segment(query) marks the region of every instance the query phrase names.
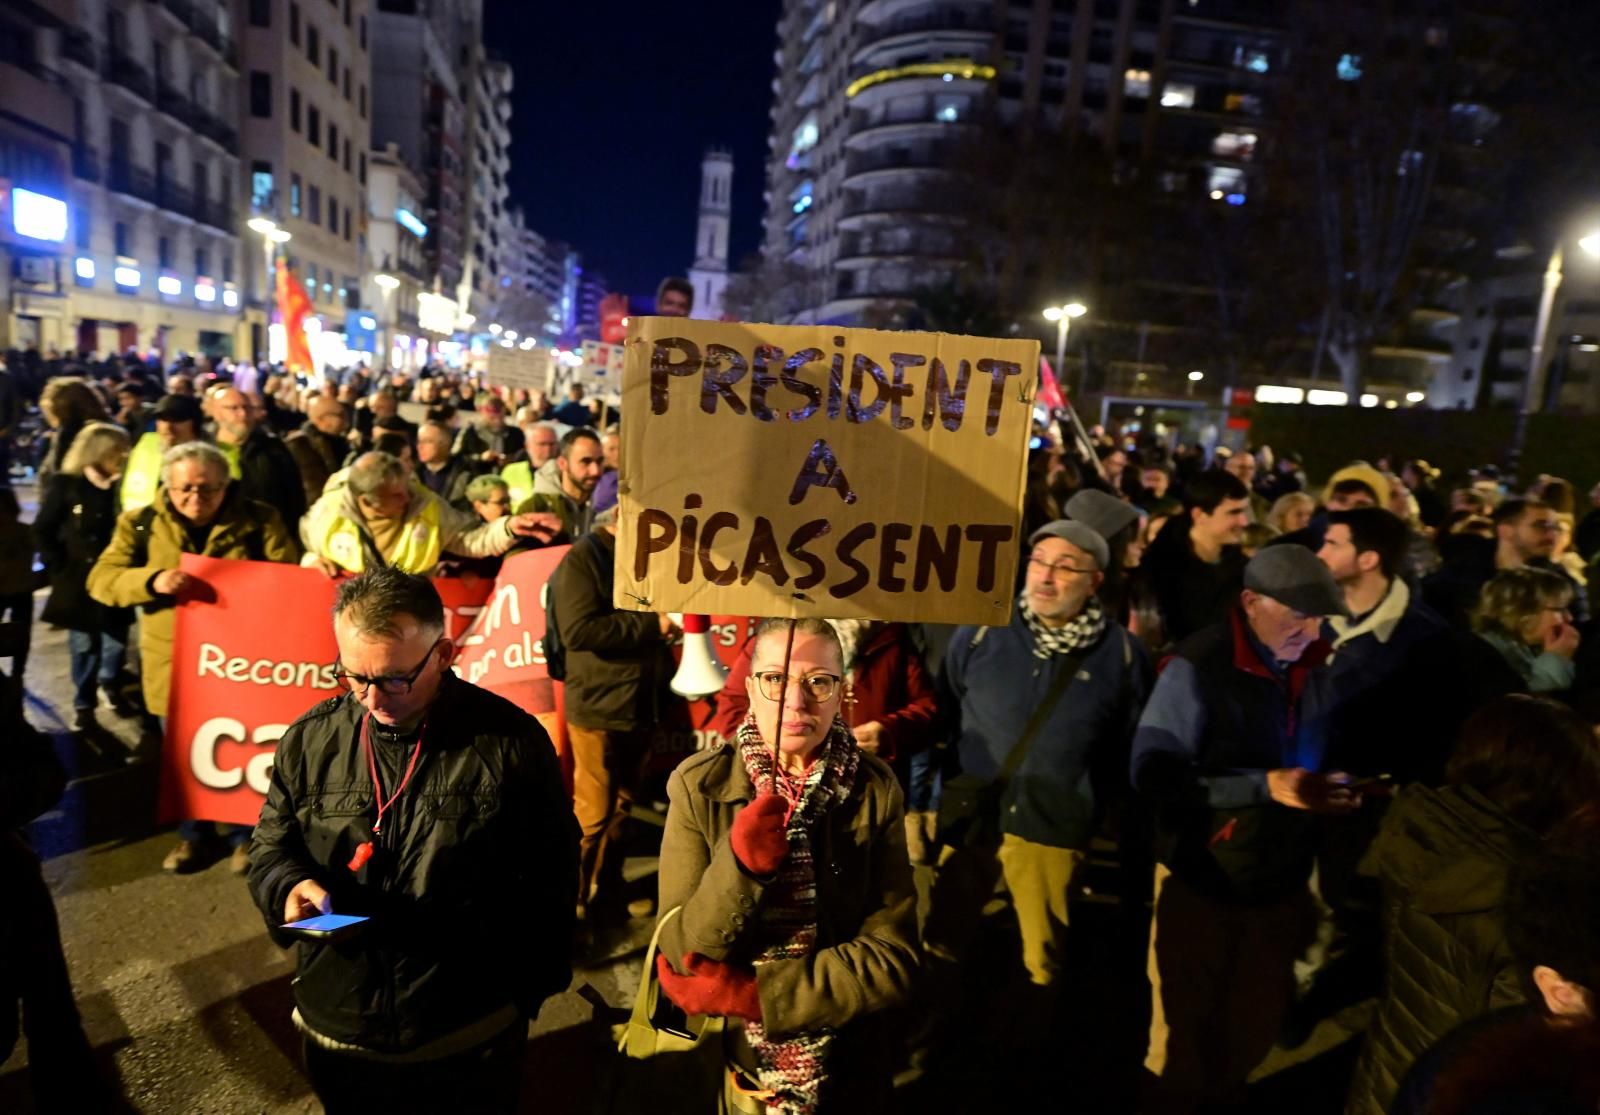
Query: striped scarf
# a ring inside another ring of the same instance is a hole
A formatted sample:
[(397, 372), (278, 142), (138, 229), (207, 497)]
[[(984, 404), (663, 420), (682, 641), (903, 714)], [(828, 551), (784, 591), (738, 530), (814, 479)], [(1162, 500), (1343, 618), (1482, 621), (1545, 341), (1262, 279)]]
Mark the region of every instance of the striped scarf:
[(1082, 610), (1062, 628), (1048, 628), (1034, 613), (1028, 603), (1026, 593), (1018, 600), (1023, 617), (1034, 639), (1033, 655), (1041, 659), (1047, 659), (1056, 654), (1064, 654), (1087, 649), (1098, 640), (1106, 627), (1105, 613), (1097, 597), (1091, 596)]
[[(790, 777), (779, 770), (775, 788), (791, 803), (787, 829), (789, 852), (759, 909), (755, 941), (760, 950), (754, 959), (754, 965), (809, 956), (815, 951), (818, 933), (817, 918), (816, 868), (810, 836), (811, 824), (850, 795), (861, 754), (845, 723), (838, 717), (804, 777)], [(813, 1115), (824, 1082), (833, 1033), (827, 1029), (801, 1034), (785, 1040), (770, 1040), (759, 1023), (746, 1023), (744, 1033), (757, 1058), (759, 1084), (774, 1097), (767, 1104), (768, 1115)], [(772, 783), (774, 756), (750, 714), (737, 732), (737, 745), (746, 770), (758, 794)]]

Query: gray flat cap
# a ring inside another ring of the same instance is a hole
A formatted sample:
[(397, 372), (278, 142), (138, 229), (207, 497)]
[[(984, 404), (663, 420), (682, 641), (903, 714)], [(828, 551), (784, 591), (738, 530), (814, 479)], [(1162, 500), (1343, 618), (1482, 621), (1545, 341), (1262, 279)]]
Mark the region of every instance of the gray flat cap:
[(1075, 494), (1066, 503), (1064, 511), (1069, 518), (1087, 525), (1104, 539), (1109, 540), (1141, 518), (1139, 510), (1129, 503), (1097, 489), (1086, 489)]
[(1109, 547), (1102, 536), (1083, 522), (1062, 519), (1053, 521), (1037, 529), (1029, 538), (1029, 545), (1034, 546), (1042, 538), (1055, 537), (1066, 541), (1087, 553), (1094, 559), (1098, 570), (1104, 571), (1109, 563)]
[(1297, 545), (1265, 546), (1247, 563), (1244, 574), (1245, 588), (1277, 601), (1307, 616), (1350, 616), (1342, 593), (1328, 568), (1319, 557), (1307, 548)]

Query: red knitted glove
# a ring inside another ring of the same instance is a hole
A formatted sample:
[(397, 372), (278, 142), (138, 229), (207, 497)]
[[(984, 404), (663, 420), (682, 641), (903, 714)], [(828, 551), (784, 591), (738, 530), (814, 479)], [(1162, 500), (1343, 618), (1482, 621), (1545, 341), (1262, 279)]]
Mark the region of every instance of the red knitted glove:
[(713, 960), (694, 953), (684, 955), (682, 966), (687, 974), (679, 976), (662, 954), (657, 954), (657, 972), (662, 989), (673, 1002), (690, 1014), (735, 1017), (759, 1023), (762, 1017), (757, 981), (753, 970)]
[(766, 793), (758, 796), (753, 803), (740, 811), (735, 817), (730, 834), (732, 849), (739, 862), (751, 873), (758, 876), (769, 876), (774, 874), (787, 856), (789, 848), (786, 827), (789, 805), (781, 795)]

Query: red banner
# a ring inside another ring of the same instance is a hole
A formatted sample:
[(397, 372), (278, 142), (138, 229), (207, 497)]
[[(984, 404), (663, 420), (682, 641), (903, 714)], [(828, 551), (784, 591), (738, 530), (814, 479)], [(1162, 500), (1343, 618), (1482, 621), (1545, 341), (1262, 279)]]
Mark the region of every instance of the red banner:
[[(161, 821), (194, 818), (254, 825), (269, 786), (274, 745), (291, 722), (316, 703), (338, 693), (332, 666), (337, 654), (330, 616), (337, 584), (318, 571), (295, 566), (184, 555), (180, 568), (198, 578), (202, 586), (178, 606), (159, 808)], [(492, 581), (437, 580), (451, 636), (459, 636), (474, 620), (495, 585)]]
[[(201, 588), (178, 606), (159, 810), (161, 821), (191, 818), (254, 825), (270, 781), (273, 749), (288, 725), (316, 703), (338, 693), (332, 666), (337, 654), (330, 616), (337, 584), (318, 571), (293, 566), (184, 555), (181, 568), (201, 581)], [(552, 547), (508, 557), (495, 581), (464, 577), (434, 580), (446, 607), (447, 631), (460, 644), (455, 668), (463, 678), (502, 696), (536, 716), (550, 734), (571, 783), (561, 684), (550, 680), (543, 651), (548, 581), (568, 548)], [(657, 772), (669, 770), (690, 753), (722, 742), (709, 728), (716, 698), (676, 704), (658, 728), (651, 766)], [(720, 660), (731, 666), (749, 634), (745, 617), (712, 617), (711, 641)]]

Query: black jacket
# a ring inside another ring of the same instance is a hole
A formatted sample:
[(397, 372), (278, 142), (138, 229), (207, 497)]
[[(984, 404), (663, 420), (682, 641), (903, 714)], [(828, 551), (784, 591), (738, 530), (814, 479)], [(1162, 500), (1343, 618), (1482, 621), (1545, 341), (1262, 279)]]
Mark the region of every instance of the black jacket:
[(1167, 640), (1174, 643), (1225, 619), (1230, 613), (1243, 587), (1243, 572), (1247, 560), (1238, 546), (1225, 546), (1220, 561), (1214, 564), (1205, 562), (1195, 555), (1189, 536), (1190, 520), (1187, 515), (1173, 515), (1147, 551), (1142, 563), (1143, 574), (1155, 596), (1161, 615)]
[[(481, 454), (491, 448), (490, 441), (481, 427), (476, 424), (471, 424), (461, 431), (455, 443), (454, 454), (475, 464), (482, 465)], [(508, 460), (524, 450), (525, 440), (521, 430), (508, 423), (503, 430), (503, 440), (502, 451)]]
[[(385, 1051), (410, 1050), (513, 1005), (528, 1017), (570, 982), (569, 948), (577, 880), (577, 829), (553, 747), (540, 723), (508, 701), (450, 676), (429, 712), (422, 752), (411, 782), (386, 813), (380, 840), (373, 837), (374, 792), (360, 740), (363, 709), (351, 695), (323, 701), (298, 719), (278, 742), (272, 782), (254, 837), (248, 885), (278, 942), (286, 898), (297, 882), (311, 877), (329, 890), (334, 912), (369, 915), (373, 920), (362, 935), (337, 945), (301, 943), (294, 996), (302, 1018), (316, 1032), (342, 1042)], [(378, 851), (358, 874), (346, 867), (357, 845), (374, 841)], [(394, 771), (385, 777), (386, 797), (399, 780)]]
[(566, 652), (565, 702), (568, 722), (594, 730), (628, 731), (652, 727), (661, 721), (663, 710), (675, 700), (668, 687), (675, 670), (670, 648), (662, 636), (657, 612), (621, 610), (612, 605), (615, 541), (607, 531), (598, 530), (580, 537), (552, 574), (550, 589), (560, 636)]
[(346, 437), (328, 435), (319, 430), (308, 420), (283, 439), (285, 447), (289, 450), (299, 469), (308, 507), (320, 497), (329, 477), (340, 469), (350, 449), (350, 443)]
[(466, 489), (481, 472), (481, 463), (454, 453), (443, 469), (435, 472), (419, 462), (414, 470), (417, 480), (441, 499), (459, 510), (472, 511), (472, 503), (466, 497)]
[(298, 522), (307, 509), (306, 495), (299, 467), (293, 455), (283, 442), (262, 427), (253, 430), (240, 449), (239, 462), (241, 474), (239, 481), (243, 496), (275, 507), (293, 536), (297, 536)]
[(91, 599), (86, 586), (87, 574), (112, 538), (120, 508), (120, 483), (102, 490), (80, 474), (56, 474), (49, 479), (40, 509), (33, 525), (35, 545), (49, 575), (51, 592), (41, 618), (47, 623), (84, 632), (125, 631), (134, 617), (131, 609), (109, 607)]

